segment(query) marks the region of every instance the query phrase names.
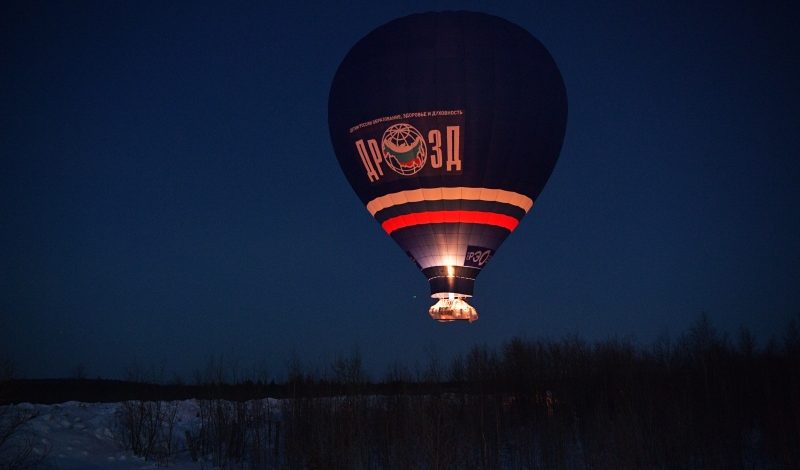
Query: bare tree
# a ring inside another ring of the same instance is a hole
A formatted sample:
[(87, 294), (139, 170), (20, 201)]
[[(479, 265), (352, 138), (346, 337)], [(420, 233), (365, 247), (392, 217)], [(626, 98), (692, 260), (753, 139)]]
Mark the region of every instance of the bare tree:
[(121, 403), (115, 414), (115, 424), (116, 438), (122, 447), (147, 460), (152, 460), (165, 465), (171, 461), (176, 451), (176, 445), (174, 431), (177, 418), (178, 407), (176, 402), (148, 401), (134, 400)]

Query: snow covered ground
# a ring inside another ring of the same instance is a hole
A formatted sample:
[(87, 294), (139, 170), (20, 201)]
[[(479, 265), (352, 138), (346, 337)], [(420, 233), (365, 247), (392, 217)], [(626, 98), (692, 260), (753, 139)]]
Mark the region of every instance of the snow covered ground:
[[(9, 447), (16, 446), (28, 447), (31, 451), (31, 458), (44, 457), (42, 464), (36, 467), (60, 469), (134, 469), (157, 468), (156, 462), (145, 460), (122, 448), (115, 433), (114, 414), (120, 403), (95, 403), (67, 402), (53, 405), (23, 404), (0, 407), (1, 416), (19, 413), (36, 413), (35, 417), (16, 433), (12, 441), (3, 446), (0, 456), (0, 469), (7, 466), (11, 455)], [(177, 453), (169, 468), (180, 469), (196, 469), (202, 465), (197, 462), (193, 462), (185, 445), (185, 431), (198, 428), (198, 403), (194, 400), (177, 401), (178, 411), (174, 433), (177, 443)]]

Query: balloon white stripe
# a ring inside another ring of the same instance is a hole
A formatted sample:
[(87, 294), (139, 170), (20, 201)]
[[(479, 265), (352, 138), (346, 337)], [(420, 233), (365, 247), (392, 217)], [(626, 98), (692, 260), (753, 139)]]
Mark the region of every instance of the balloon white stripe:
[(527, 213), (533, 205), (533, 200), (525, 195), (500, 189), (461, 187), (442, 187), (438, 188), (427, 188), (402, 191), (381, 196), (370, 201), (367, 205), (367, 209), (373, 216), (379, 211), (394, 206), (414, 202), (451, 200), (465, 200), (498, 202), (513, 205), (522, 209)]

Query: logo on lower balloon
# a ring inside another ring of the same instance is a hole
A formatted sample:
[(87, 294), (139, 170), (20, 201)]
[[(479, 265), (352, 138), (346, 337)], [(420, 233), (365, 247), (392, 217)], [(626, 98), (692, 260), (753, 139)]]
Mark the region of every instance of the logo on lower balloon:
[(493, 253), (493, 249), (476, 246), (468, 246), (464, 262), (464, 266), (483, 268), (485, 264), (489, 261)]
[(414, 127), (405, 123), (401, 123), (390, 126), (384, 133), (382, 139), (382, 152), (384, 161), (392, 170), (401, 175), (407, 176), (415, 174), (423, 168), (427, 160), (427, 147), (424, 139), (419, 131)]

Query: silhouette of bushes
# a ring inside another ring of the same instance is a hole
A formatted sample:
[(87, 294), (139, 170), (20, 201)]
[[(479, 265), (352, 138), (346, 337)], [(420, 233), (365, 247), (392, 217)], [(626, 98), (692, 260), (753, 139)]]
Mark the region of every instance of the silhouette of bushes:
[[(187, 386), (141, 388), (148, 397), (197, 397), (199, 425), (185, 434), (185, 443), (194, 460), (222, 467), (313, 469), (318, 468), (444, 469), (455, 468), (614, 468), (800, 468), (800, 331), (796, 319), (790, 322), (783, 337), (760, 347), (745, 328), (733, 340), (717, 332), (704, 315), (684, 334), (673, 340), (664, 336), (646, 347), (625, 338), (589, 343), (575, 336), (558, 341), (514, 338), (497, 348), (476, 346), (446, 364), (434, 354), (426, 369), (413, 374), (401, 364), (393, 364), (381, 382), (371, 382), (364, 369), (359, 350), (334, 358), (326, 373), (308, 370), (296, 357), (290, 361), (288, 383), (280, 384), (246, 381), (236, 385), (222, 384), (226, 372), (222, 366), (213, 368), (213, 382)], [(122, 405), (119, 417), (129, 448), (139, 448), (138, 455), (157, 456), (170, 448), (169, 413), (153, 402), (132, 401)], [(66, 383), (69, 393), (88, 381)], [(115, 390), (123, 390), (122, 384), (101, 384)], [(279, 402), (254, 398), (266, 396), (282, 398)]]
[(131, 400), (121, 403), (115, 414), (115, 435), (121, 446), (146, 460), (152, 460), (162, 465), (168, 465), (175, 455), (177, 448), (176, 436), (174, 432), (177, 416), (177, 402)]
[(269, 400), (253, 400), (242, 402), (236, 402), (219, 399), (198, 401), (199, 427), (186, 433), (186, 444), (193, 461), (207, 461), (216, 467), (227, 468), (235, 466), (241, 467), (246, 463), (252, 468), (276, 468), (278, 464), (281, 422), (276, 419), (274, 407)]
[(616, 339), (590, 344), (576, 337), (555, 341), (512, 339), (496, 351), (479, 345), (451, 362), (448, 381), (343, 384), (316, 380), (308, 374), (295, 374), (304, 380), (289, 385), (294, 394), (283, 405), (286, 463), (289, 468), (782, 468), (797, 468), (800, 464), (800, 339), (795, 322), (791, 323), (781, 348), (774, 341), (759, 351), (747, 330), (742, 331), (737, 345), (717, 333), (704, 315), (687, 333), (673, 342), (662, 338), (650, 347), (639, 347), (630, 339)]
[(28, 424), (39, 415), (34, 410), (26, 408), (6, 406), (8, 407), (0, 407), (0, 469), (15, 470), (37, 468), (44, 464), (49, 452), (49, 446), (42, 447), (42, 443), (36, 441), (35, 436), (28, 428)]
[[(0, 470), (16, 470), (41, 467), (45, 463), (50, 450), (49, 445), (44, 442), (35, 440), (35, 435), (29, 429), (30, 422), (38, 417), (38, 413), (32, 408), (28, 406), (0, 406)], [(5, 402), (15, 373), (14, 363), (10, 359), (0, 356), (0, 404)]]

